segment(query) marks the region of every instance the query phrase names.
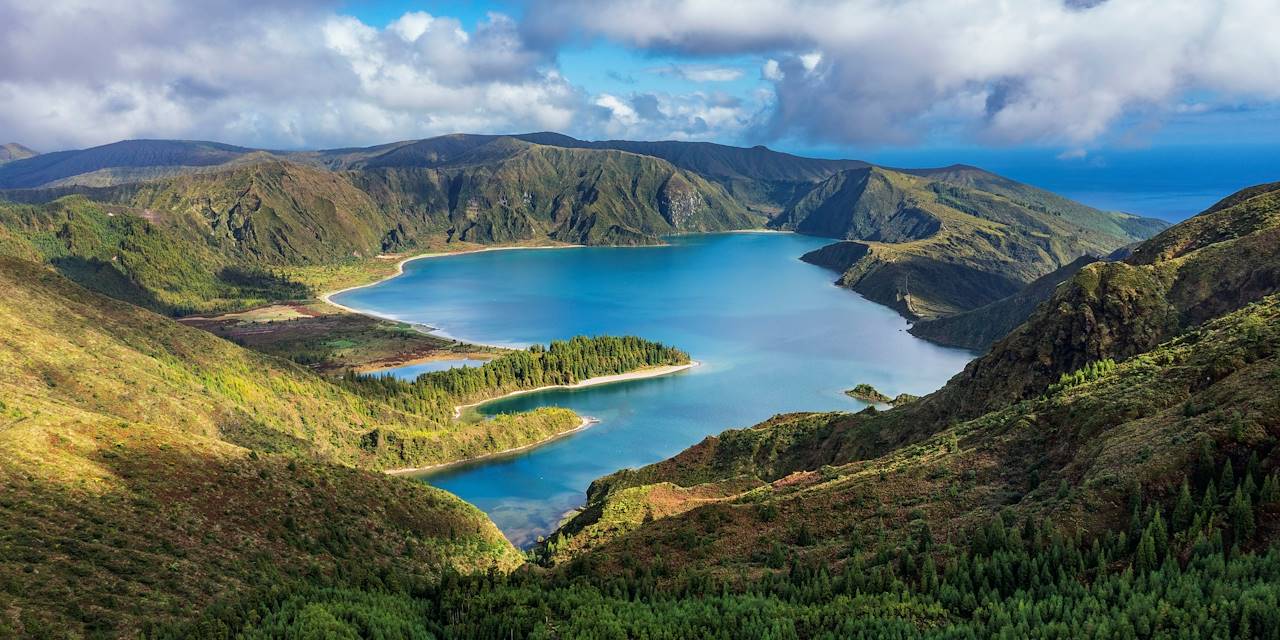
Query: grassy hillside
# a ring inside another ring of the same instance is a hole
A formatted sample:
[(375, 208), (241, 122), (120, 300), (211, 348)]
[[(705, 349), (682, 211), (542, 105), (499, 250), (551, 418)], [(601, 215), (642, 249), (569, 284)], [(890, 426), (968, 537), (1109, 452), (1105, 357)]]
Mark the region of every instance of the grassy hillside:
[(76, 195), (41, 205), (25, 205), (0, 202), (0, 254), (47, 262), (67, 277), (95, 291), (164, 313), (180, 314), (242, 308), (273, 300), (306, 298), (312, 294), (308, 287), (284, 277), (269, 266), (229, 256), (212, 239), (207, 243), (200, 235), (202, 227), (192, 227), (189, 220), (93, 202)]
[(539, 144), (572, 148), (614, 149), (661, 158), (682, 169), (696, 173), (719, 184), (751, 211), (769, 217), (778, 215), (818, 183), (841, 170), (869, 166), (864, 161), (809, 158), (773, 151), (762, 146), (743, 148), (704, 142), (611, 140), (605, 141), (582, 141), (561, 134), (544, 132), (519, 135), (514, 137)]
[(909, 330), (913, 335), (939, 344), (983, 352), (1031, 316), (1039, 304), (1051, 297), (1057, 286), (1068, 280), (1084, 267), (1098, 260), (1092, 256), (1082, 256), (1074, 261), (1038, 278), (1013, 295), (972, 310), (950, 316), (919, 321), (913, 324)]
[[(4, 365), (9, 374), (3, 384), (7, 403), (28, 413), (38, 406), (46, 407), (44, 420), (58, 421), (59, 413), (48, 406), (101, 415), (111, 420), (146, 423), (176, 429), (265, 452), (318, 455), (334, 461), (370, 468), (397, 468), (447, 462), (537, 441), (578, 425), (578, 418), (568, 411), (551, 409), (472, 424), (453, 423), (452, 398), (445, 392), (408, 410), (368, 397), (289, 362), (249, 351), (199, 330), (114, 300), (94, 295), (33, 264), (5, 258), (1, 282), (12, 292), (3, 300), (5, 335)], [(379, 441), (397, 446), (374, 446)]]
[(945, 411), (970, 416), (1032, 396), (1065, 373), (1108, 358), (1119, 360), (1142, 353), (1194, 326), (1280, 290), (1280, 185), (1273, 184), (1247, 190), (1139, 245), (1124, 262), (1090, 264), (1065, 283), (1023, 324), (993, 346), (990, 353), (967, 366), (943, 392)]
[[(90, 293), (35, 264), (5, 258), (0, 261), (0, 344), (0, 480), (0, 629), (18, 637), (133, 636), (142, 623), (189, 618), (213, 600), (292, 576), (357, 585), (375, 583), (390, 575), (437, 575), (445, 566), (464, 570), (514, 566), (520, 557), (480, 511), (441, 491), (340, 464), (393, 464), (359, 447), (368, 429), (422, 430), (427, 421), (361, 398), (284, 361), (261, 356), (143, 310)], [(482, 451), (490, 434), (476, 432), (471, 440)]]
[(839, 282), (912, 318), (934, 318), (964, 312), (1014, 294), (1024, 286), (1086, 254), (1104, 255), (1145, 236), (1163, 223), (1098, 211), (1042, 191), (972, 168), (926, 171), (917, 175), (875, 168), (845, 170), (822, 182), (769, 225), (773, 227), (848, 240), (807, 254), (804, 260), (842, 272)]

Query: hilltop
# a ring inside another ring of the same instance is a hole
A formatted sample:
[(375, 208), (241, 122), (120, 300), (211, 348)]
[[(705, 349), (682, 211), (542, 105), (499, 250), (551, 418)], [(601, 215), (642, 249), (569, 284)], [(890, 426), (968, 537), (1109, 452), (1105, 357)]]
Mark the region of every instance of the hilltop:
[(30, 158), (39, 155), (39, 153), (21, 144), (12, 142), (0, 145), (0, 164), (4, 164), (10, 162)]

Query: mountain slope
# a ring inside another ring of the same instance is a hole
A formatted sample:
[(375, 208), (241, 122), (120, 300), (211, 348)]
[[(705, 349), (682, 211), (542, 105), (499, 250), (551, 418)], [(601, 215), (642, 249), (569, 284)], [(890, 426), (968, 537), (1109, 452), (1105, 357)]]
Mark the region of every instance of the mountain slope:
[(1037, 279), (1013, 295), (972, 310), (950, 316), (919, 321), (913, 324), (908, 331), (918, 337), (940, 344), (982, 352), (1030, 317), (1038, 305), (1050, 297), (1058, 285), (1068, 280), (1084, 267), (1097, 261), (1096, 257), (1086, 255)]
[[(9, 163), (0, 168), (0, 189), (20, 189), (69, 184), (103, 185), (141, 179), (224, 164), (253, 153), (252, 149), (212, 142), (167, 140), (127, 140), (83, 150), (53, 152), (36, 156), (20, 162)], [(116, 178), (108, 179), (115, 171)], [(96, 176), (96, 179), (80, 176)]]
[(432, 575), (450, 566), (463, 570), (514, 567), (520, 557), (482, 513), (443, 491), (339, 464), (373, 459), (358, 445), (364, 428), (413, 424), (413, 418), (349, 393), (287, 362), (261, 356), (137, 308), (90, 293), (35, 264), (0, 257), (0, 344), (0, 477), (0, 628), (21, 637), (93, 634), (133, 637), (142, 623), (188, 618), (215, 599), (304, 575), (327, 576), (336, 583), (361, 584), (379, 574)]
[[(863, 457), (850, 444), (893, 414), (816, 414), (780, 417), (747, 430), (725, 432), (659, 464), (606, 477), (593, 484), (587, 508), (546, 545), (551, 560), (565, 560), (589, 551), (603, 572), (627, 555), (639, 552), (682, 567), (709, 563), (711, 572), (745, 572), (766, 562), (761, 551), (792, 540), (803, 529), (805, 541), (790, 550), (811, 563), (839, 562), (841, 558), (916, 543), (924, 528), (935, 541), (972, 539), (972, 531), (1000, 515), (1015, 523), (1025, 519), (1052, 521), (1064, 535), (1098, 536), (1127, 528), (1134, 502), (1161, 505), (1169, 515), (1184, 479), (1198, 493), (1213, 491), (1214, 499), (1176, 545), (1189, 549), (1198, 536), (1219, 526), (1243, 548), (1267, 547), (1279, 532), (1272, 526), (1244, 531), (1227, 516), (1211, 524), (1207, 517), (1227, 511), (1217, 500), (1248, 480), (1251, 501), (1280, 465), (1273, 443), (1280, 431), (1280, 359), (1280, 297), (1270, 296), (1119, 365), (1046, 390), (1043, 396), (952, 425), (918, 442)], [(1224, 466), (1249, 470), (1209, 491), (1208, 481), (1225, 476)], [(1170, 533), (1186, 532), (1194, 514), (1176, 518)], [(688, 531), (705, 531), (711, 530), (690, 545)]]
[(1161, 223), (1098, 211), (1039, 190), (971, 168), (932, 171), (925, 177), (873, 167), (844, 171), (819, 184), (784, 213), (770, 221), (772, 227), (849, 240), (809, 253), (804, 260), (842, 272), (839, 283), (913, 318), (931, 318), (950, 315), (988, 304), (1013, 294), (1032, 281), (1086, 254), (1105, 255), (1131, 242)]
[(170, 141), (129, 141), (78, 152), (61, 152), (6, 166), (0, 173), (0, 187), (10, 187), (10, 199), (38, 203), (73, 194), (179, 219), (195, 231), (210, 227), (217, 242), (226, 243), (231, 235), (250, 259), (278, 264), (300, 264), (373, 254), (446, 241), (503, 243), (553, 240), (581, 244), (653, 244), (666, 234), (756, 227), (761, 223), (718, 185), (658, 158), (607, 149), (563, 148), (532, 144), (509, 137), (457, 135), (367, 148), (312, 152), (266, 152), (209, 143)]
[(417, 144), (404, 146), (353, 165), (353, 180), (389, 209), (415, 211), (448, 224), (449, 239), (482, 242), (507, 242), (547, 237), (557, 241), (586, 244), (652, 244), (662, 235), (686, 232), (726, 230), (753, 227), (760, 224), (720, 188), (697, 175), (651, 157), (610, 150), (570, 149), (530, 144), (508, 138), (497, 138), (455, 152), (441, 151), (433, 138), (430, 149)]
[(412, 223), (390, 220), (366, 195), (337, 174), (292, 163), (272, 161), (206, 173), (99, 188), (74, 187), (40, 192), (37, 201), (69, 193), (83, 194), (36, 205), (0, 204), (0, 224), (14, 245), (26, 243), (28, 251), (8, 250), (12, 254), (27, 257), (33, 252), (73, 279), (100, 292), (170, 314), (203, 313), (243, 308), (271, 300), (303, 299), (313, 295), (305, 286), (280, 276), (279, 267), (336, 263), (376, 255), (396, 242), (387, 234)]
[(39, 155), (39, 153), (21, 144), (12, 142), (8, 143), (0, 144), (0, 164), (4, 164), (10, 162), (18, 160), (22, 160)]
[(809, 158), (773, 151), (761, 146), (743, 148), (704, 142), (607, 140), (603, 141), (582, 141), (558, 133), (543, 132), (512, 136), (533, 143), (572, 148), (614, 149), (661, 158), (683, 169), (694, 172), (720, 184), (733, 196), (754, 212), (770, 217), (777, 215), (816, 184), (840, 170), (870, 166), (862, 161)]
[(216, 240), (200, 237), (205, 225), (190, 225), (190, 218), (152, 213), (90, 201), (79, 195), (35, 206), (0, 202), (0, 254), (49, 263), (65, 276), (97, 292), (170, 315), (241, 308), (273, 300), (306, 298), (312, 293), (305, 287), (229, 251), (220, 251)]
[(954, 392), (944, 390), (946, 410), (969, 416), (1035, 395), (1061, 375), (1102, 359), (1124, 359), (1143, 352), (1189, 328), (1272, 294), (1280, 283), (1280, 183), (1247, 190), (1139, 245), (1123, 262), (1090, 264), (1062, 286), (1021, 326), (992, 347), (991, 353), (973, 362), (948, 385)]

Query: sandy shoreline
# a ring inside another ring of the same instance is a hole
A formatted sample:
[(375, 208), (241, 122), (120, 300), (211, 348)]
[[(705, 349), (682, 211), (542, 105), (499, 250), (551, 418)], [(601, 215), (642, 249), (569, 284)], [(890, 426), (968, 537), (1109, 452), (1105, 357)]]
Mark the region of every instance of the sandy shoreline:
[[(397, 262), (395, 272), (384, 277), (368, 283), (348, 287), (324, 293), (319, 296), (320, 300), (330, 305), (348, 312), (375, 318), (397, 322), (406, 322), (400, 319), (354, 308), (335, 302), (332, 298), (337, 295), (351, 291), (374, 286), (403, 275), (405, 265), (412, 261), (496, 251), (562, 249), (582, 248), (587, 245), (548, 245), (544, 246), (516, 246), (486, 247), (453, 252), (442, 252), (426, 253), (407, 257)], [(495, 345), (478, 345), (499, 348), (508, 348)], [(431, 327), (433, 336), (438, 331), (435, 327)], [(439, 337), (457, 340), (443, 335)]]
[[(330, 305), (349, 312), (397, 322), (405, 322), (399, 319), (380, 315), (372, 312), (356, 309), (333, 301), (332, 297), (347, 292), (377, 285), (404, 274), (404, 265), (412, 261), (497, 251), (588, 248), (588, 245), (572, 244), (558, 245), (510, 246), (486, 247), (453, 252), (437, 252), (420, 254), (404, 258), (397, 263), (395, 272), (372, 282), (343, 288), (320, 295), (319, 299)], [(696, 235), (722, 233), (796, 233), (792, 231), (762, 229), (743, 229), (714, 232), (698, 232), (678, 235)], [(633, 247), (617, 247), (620, 248), (641, 248), (667, 246), (666, 245), (640, 245)]]
[(531, 389), (519, 390), (467, 404), (456, 406), (454, 410), (454, 419), (460, 418), (463, 410), (510, 397), (557, 389), (575, 389), (627, 381), (657, 377), (668, 375), (696, 367), (702, 363), (696, 361), (692, 361), (686, 364), (661, 366), (643, 369), (626, 373), (595, 377), (567, 385), (549, 385)]
[(593, 417), (584, 416), (579, 425), (571, 429), (554, 434), (544, 439), (520, 446), (459, 460), (420, 467), (397, 469), (383, 471), (388, 475), (398, 476), (403, 475), (417, 475), (510, 454), (537, 447), (581, 431), (601, 422)]
[[(455, 419), (459, 418), (463, 409), (480, 405), (508, 397), (555, 389), (573, 389), (662, 376), (690, 369), (700, 365), (696, 360), (687, 364), (656, 367), (627, 373), (591, 378), (572, 385), (552, 385), (532, 389), (515, 391), (507, 394), (456, 407), (454, 415)], [(419, 467), (388, 470), (383, 473), (390, 475), (417, 475), (531, 449), (573, 434), (599, 423), (598, 419), (584, 415), (581, 423), (574, 428), (554, 434), (546, 438), (524, 445), (460, 460)]]
[[(564, 249), (581, 248), (586, 245), (549, 245), (545, 246), (523, 246), (487, 247), (462, 251), (426, 253), (407, 257), (397, 262), (395, 272), (372, 282), (348, 287), (322, 294), (319, 299), (327, 304), (351, 313), (397, 322), (402, 320), (355, 308), (335, 302), (332, 298), (343, 293), (376, 285), (403, 275), (405, 265), (411, 261), (496, 251), (531, 249)], [(694, 368), (702, 364), (696, 360), (685, 364), (654, 367), (626, 373), (591, 378), (569, 385), (549, 385), (532, 389), (520, 390), (468, 404), (456, 406), (453, 411), (455, 420), (461, 416), (463, 410), (505, 398), (555, 389), (574, 389), (663, 376)], [(414, 475), (530, 449), (578, 432), (600, 422), (593, 417), (583, 417), (582, 422), (574, 428), (522, 446), (460, 460), (421, 467), (387, 470), (387, 475)], [(428, 325), (416, 325), (430, 328), (429, 334), (457, 340)], [(421, 362), (450, 358), (451, 354), (441, 354), (445, 357), (428, 356), (414, 361)], [(467, 344), (498, 349), (508, 349), (497, 345), (488, 345), (467, 341)], [(401, 364), (375, 369), (371, 372), (404, 366), (410, 363)]]

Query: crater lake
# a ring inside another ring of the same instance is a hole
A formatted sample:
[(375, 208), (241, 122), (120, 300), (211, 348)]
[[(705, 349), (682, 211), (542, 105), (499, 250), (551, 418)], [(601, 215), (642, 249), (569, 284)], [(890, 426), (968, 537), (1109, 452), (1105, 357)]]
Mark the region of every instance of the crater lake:
[[(620, 469), (657, 462), (725, 429), (748, 427), (776, 414), (795, 411), (858, 410), (866, 406), (842, 392), (863, 381), (888, 394), (931, 392), (964, 367), (974, 354), (931, 344), (907, 334), (908, 322), (895, 312), (832, 284), (836, 273), (799, 261), (800, 256), (833, 240), (786, 233), (729, 233), (672, 237), (667, 246), (624, 248), (521, 249), (472, 253), (409, 261), (401, 276), (333, 296), (335, 302), (376, 315), (435, 327), (441, 334), (469, 342), (518, 347), (581, 335), (635, 335), (680, 347), (701, 366), (666, 376), (570, 390), (550, 390), (491, 401), (478, 408), (486, 416), (555, 404), (600, 421), (592, 427), (524, 452), (446, 468), (420, 479), (455, 494), (484, 510), (516, 545), (527, 546), (554, 529), (565, 514), (583, 504), (590, 481)], [(424, 369), (412, 366), (388, 372), (411, 379)]]

